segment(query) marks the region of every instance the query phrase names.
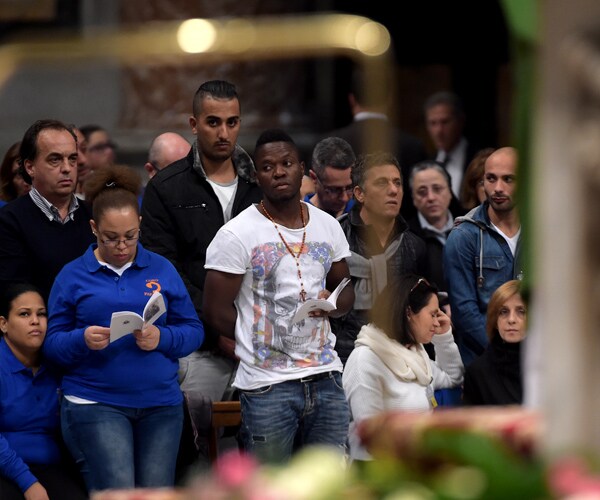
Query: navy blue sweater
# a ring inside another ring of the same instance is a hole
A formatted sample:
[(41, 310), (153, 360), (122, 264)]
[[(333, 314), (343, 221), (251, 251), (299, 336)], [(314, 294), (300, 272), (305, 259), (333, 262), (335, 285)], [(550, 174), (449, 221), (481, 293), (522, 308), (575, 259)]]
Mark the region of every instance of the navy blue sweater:
[(49, 220), (43, 212), (34, 204), (29, 195), (24, 195), (9, 203), (0, 209), (0, 286), (12, 281), (28, 282), (37, 286), (47, 302), (54, 279), (65, 264), (82, 255), (90, 244), (95, 241), (90, 227), (91, 211), (85, 203), (80, 202), (73, 219), (65, 224)]

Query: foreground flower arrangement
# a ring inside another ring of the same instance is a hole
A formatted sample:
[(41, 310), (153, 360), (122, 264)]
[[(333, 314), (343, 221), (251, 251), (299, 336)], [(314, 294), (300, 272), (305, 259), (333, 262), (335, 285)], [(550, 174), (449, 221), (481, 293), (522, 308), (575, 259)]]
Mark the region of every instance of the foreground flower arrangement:
[(593, 473), (590, 463), (581, 457), (565, 457), (549, 462), (540, 458), (538, 446), (543, 435), (542, 419), (534, 412), (515, 407), (481, 409), (454, 408), (441, 410), (428, 415), (392, 412), (379, 415), (363, 423), (360, 429), (361, 437), (375, 458), (373, 461), (347, 464), (337, 450), (324, 447), (309, 447), (296, 454), (288, 463), (275, 466), (261, 466), (250, 456), (232, 452), (222, 455), (210, 474), (197, 477), (184, 491), (148, 490), (101, 492), (92, 495), (92, 500), (341, 500), (350, 499), (371, 500), (380, 499), (392, 500), (560, 499), (579, 500), (600, 498), (600, 477)]

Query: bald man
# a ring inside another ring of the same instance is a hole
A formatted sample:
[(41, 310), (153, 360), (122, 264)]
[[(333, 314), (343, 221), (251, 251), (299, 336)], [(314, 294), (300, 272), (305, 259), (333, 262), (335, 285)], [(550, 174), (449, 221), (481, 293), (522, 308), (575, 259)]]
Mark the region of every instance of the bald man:
[(468, 366), (478, 355), (482, 354), (488, 342), (486, 331), (486, 312), (490, 297), (499, 286), (512, 279), (522, 279), (523, 273), (519, 257), (521, 225), (516, 203), (517, 174), (518, 154), (512, 146), (496, 149), (487, 159), (484, 168), (484, 186), (486, 201), (463, 217), (457, 217), (444, 247), (443, 264), (448, 286), (453, 322), (459, 334), (458, 343), (464, 365)]
[(152, 141), (148, 155), (148, 160), (144, 167), (147, 172), (150, 179), (160, 170), (172, 163), (187, 156), (191, 147), (190, 143), (183, 137), (177, 133), (167, 132), (159, 135)]

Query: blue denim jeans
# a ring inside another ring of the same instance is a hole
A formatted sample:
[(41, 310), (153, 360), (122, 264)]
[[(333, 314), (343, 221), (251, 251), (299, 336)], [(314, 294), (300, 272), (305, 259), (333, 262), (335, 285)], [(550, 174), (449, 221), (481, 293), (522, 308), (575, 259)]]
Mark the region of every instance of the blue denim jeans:
[(139, 409), (114, 406), (99, 403), (93, 404), (75, 404), (63, 398), (61, 405), (61, 425), (64, 440), (80, 469), (89, 491), (117, 488), (150, 487), (166, 487), (174, 485), (176, 463), (183, 421), (183, 405), (143, 408)]
[(253, 390), (240, 391), (242, 422), (240, 430), (240, 439), (245, 450), (255, 455), (261, 462), (276, 463), (287, 460), (298, 447), (310, 445), (331, 445), (337, 447), (341, 453), (345, 453), (348, 434), (349, 418), (349, 409), (343, 388), (341, 372), (330, 372), (324, 377), (314, 381), (293, 380), (279, 383)]

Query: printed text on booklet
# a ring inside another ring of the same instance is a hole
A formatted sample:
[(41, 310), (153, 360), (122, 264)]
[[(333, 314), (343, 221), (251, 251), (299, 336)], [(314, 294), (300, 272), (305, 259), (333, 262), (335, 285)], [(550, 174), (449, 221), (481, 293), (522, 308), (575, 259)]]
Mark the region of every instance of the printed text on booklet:
[(162, 294), (156, 291), (150, 298), (144, 308), (143, 317), (134, 312), (126, 311), (114, 312), (111, 317), (110, 330), (110, 343), (136, 330), (140, 330), (147, 325), (152, 324), (166, 311), (166, 306)]

